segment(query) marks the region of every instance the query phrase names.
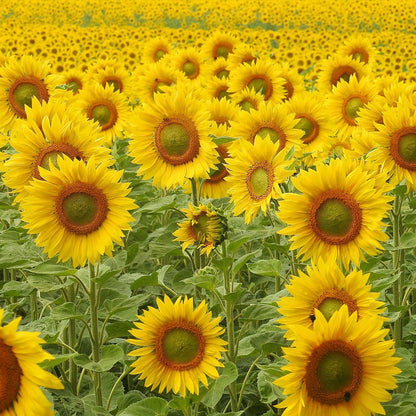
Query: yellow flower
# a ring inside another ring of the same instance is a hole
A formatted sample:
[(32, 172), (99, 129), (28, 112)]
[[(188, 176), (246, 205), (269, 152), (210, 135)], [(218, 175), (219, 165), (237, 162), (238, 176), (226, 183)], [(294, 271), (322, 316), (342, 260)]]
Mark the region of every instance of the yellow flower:
[(282, 348), (289, 363), (282, 368), (290, 372), (273, 383), (284, 388), (283, 393), (289, 396), (275, 407), (286, 408), (282, 416), (329, 416), (338, 415), (349, 416), (378, 414), (386, 414), (380, 402), (390, 401), (392, 395), (387, 391), (398, 387), (393, 376), (401, 372), (395, 365), (401, 359), (394, 357), (394, 340), (384, 341), (389, 329), (381, 329), (382, 321), (376, 317), (365, 317), (357, 322), (357, 311), (350, 316), (347, 305), (343, 305), (328, 322), (322, 313), (316, 309), (316, 319), (313, 330), (300, 325), (293, 325), (291, 328), (295, 334), (295, 340), (291, 348)]
[(50, 258), (58, 254), (58, 260), (66, 261), (72, 257), (74, 267), (84, 266), (87, 260), (93, 264), (98, 261), (103, 254), (112, 255), (114, 242), (123, 246), (123, 230), (131, 230), (129, 223), (135, 219), (127, 211), (137, 207), (132, 199), (125, 197), (129, 194), (128, 183), (119, 183), (123, 171), (108, 169), (109, 164), (106, 160), (97, 166), (93, 156), (86, 162), (77, 159), (71, 160), (66, 156), (57, 159), (57, 168), (53, 163), (49, 165), (50, 170), (39, 167), (40, 176), (45, 180), (34, 179), (25, 189), (26, 195), (21, 202), (23, 220), (28, 223), (25, 227), (30, 234), (38, 234), (35, 241), (38, 246), (44, 247)]
[(132, 356), (139, 357), (133, 364), (132, 374), (140, 374), (140, 379), (145, 379), (145, 387), (152, 386), (152, 390), (159, 387), (159, 393), (171, 390), (184, 396), (188, 390), (191, 394), (199, 394), (199, 380), (206, 388), (208, 385), (207, 376), (214, 379), (219, 377), (216, 367), (224, 367), (218, 360), (225, 349), (226, 342), (218, 338), (225, 330), (218, 326), (221, 317), (211, 319), (212, 313), (207, 311), (207, 305), (204, 300), (194, 311), (192, 298), (178, 298), (174, 304), (165, 294), (164, 300), (157, 299), (158, 309), (150, 307), (142, 316), (137, 316), (141, 322), (135, 324), (136, 328), (130, 331), (134, 338), (127, 341), (141, 348), (128, 353)]
[[(50, 360), (55, 358), (40, 347), (44, 341), (38, 337), (39, 333), (17, 330), (21, 318), (19, 317), (8, 324), (0, 327), (0, 416), (51, 416), (56, 413), (51, 409), (52, 405), (45, 396), (40, 387), (56, 389), (63, 389), (64, 387), (59, 379), (52, 374), (42, 369), (39, 364), (45, 360)], [(0, 308), (0, 324), (3, 318), (4, 310)]]

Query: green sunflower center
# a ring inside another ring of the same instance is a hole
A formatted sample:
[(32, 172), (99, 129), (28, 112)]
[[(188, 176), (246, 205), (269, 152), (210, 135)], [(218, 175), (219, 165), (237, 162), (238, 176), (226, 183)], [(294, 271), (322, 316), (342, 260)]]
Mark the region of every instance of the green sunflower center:
[(227, 57), (229, 53), (229, 49), (225, 46), (219, 46), (216, 51), (217, 57), (222, 57), (227, 58)]
[(400, 137), (398, 145), (398, 152), (402, 159), (403, 159), (407, 162), (416, 162), (416, 134), (412, 133), (409, 133), (404, 135)]
[(1, 358), (0, 363), (0, 413), (7, 409), (16, 399), (17, 401), (21, 383), (22, 371), (18, 361), (11, 347), (7, 345), (0, 338), (0, 354)]
[(267, 135), (268, 135), (273, 142), (274, 143), (276, 143), (280, 139), (279, 135), (277, 131), (271, 128), (267, 127), (264, 127), (260, 129), (256, 134), (265, 139)]
[(326, 298), (321, 304), (318, 309), (319, 309), (322, 314), (323, 314), (327, 321), (332, 317), (333, 313), (340, 309), (343, 304), (342, 300), (334, 298)]
[(224, 69), (220, 71), (216, 74), (217, 79), (218, 78), (221, 79), (225, 79), (229, 78), (229, 71)]
[(197, 69), (196, 65), (192, 62), (191, 61), (187, 61), (183, 66), (182, 69), (186, 76), (191, 77), (196, 74)]
[(158, 82), (155, 88), (154, 92), (159, 93), (164, 93), (164, 88), (162, 87), (170, 87), (168, 86), (172, 85), (165, 82), (162, 81)]
[(156, 60), (158, 61), (167, 53), (163, 50), (157, 50), (155, 54)]
[(65, 153), (57, 151), (52, 151), (52, 152), (45, 154), (40, 165), (42, 167), (49, 170), (50, 162), (56, 167), (58, 167), (58, 163), (57, 161), (58, 157), (63, 155)]
[(341, 79), (347, 81), (345, 82), (349, 82), (349, 80), (352, 74), (347, 72), (346, 72), (342, 74), (341, 74), (338, 80), (339, 82)]
[(346, 103), (345, 110), (347, 114), (350, 119), (355, 120), (358, 115), (358, 112), (364, 105), (363, 101), (358, 97), (353, 97), (355, 98), (352, 98)]
[(67, 84), (67, 88), (72, 91), (74, 92), (72, 93), (77, 93), (81, 87), (80, 83), (74, 80)]
[(63, 202), (62, 205), (63, 212), (69, 222), (75, 225), (80, 226), (85, 225), (91, 223), (94, 219), (97, 213), (98, 207), (96, 199), (91, 195), (86, 193), (80, 192), (75, 192), (66, 197)]
[(197, 221), (193, 226), (193, 228), (197, 236), (198, 240), (203, 240), (205, 235), (207, 235), (209, 222), (210, 222), (210, 217), (207, 216), (206, 213), (202, 213), (197, 217)]
[(93, 108), (92, 113), (92, 118), (96, 121), (98, 121), (100, 125), (106, 125), (110, 120), (111, 116), (111, 112), (110, 110), (107, 106), (103, 105), (98, 105)]
[(223, 89), (218, 93), (217, 98), (220, 100), (225, 97), (228, 101), (230, 98), (230, 93), (226, 90), (228, 89)]
[(358, 61), (362, 62), (364, 61), (364, 57), (362, 53), (360, 52), (356, 52), (354, 53), (353, 53), (352, 57), (354, 60), (358, 60)]
[(326, 393), (334, 393), (339, 391), (350, 385), (353, 378), (353, 363), (349, 356), (340, 351), (332, 351), (329, 352), (321, 358), (317, 367), (317, 376), (322, 390)]
[(17, 86), (14, 92), (14, 98), (20, 107), (24, 108), (25, 105), (31, 107), (32, 103), (32, 98), (35, 97), (40, 98), (40, 94), (39, 90), (36, 85), (29, 83), (22, 83)]
[(251, 102), (247, 100), (244, 100), (240, 102), (240, 108), (245, 111), (250, 111), (251, 109), (255, 109), (255, 107), (252, 102)]
[(269, 187), (269, 178), (268, 173), (265, 169), (261, 168), (258, 168), (252, 172), (249, 180), (250, 182), (250, 186), (251, 190), (256, 196), (260, 196), (264, 195), (267, 191)]
[(120, 83), (118, 81), (114, 80), (109, 80), (104, 84), (112, 86), (114, 91), (116, 91), (120, 90)]
[(316, 211), (316, 221), (319, 228), (322, 231), (326, 234), (333, 236), (341, 236), (347, 233), (352, 225), (353, 219), (351, 208), (338, 199), (331, 198), (324, 201)]
[(190, 143), (190, 138), (187, 130), (181, 125), (176, 123), (172, 123), (164, 127), (160, 134), (160, 138), (162, 146), (166, 153), (170, 155), (179, 156), (184, 154), (188, 150)]
[(313, 133), (314, 129), (314, 125), (308, 118), (304, 117), (300, 117), (298, 122), (295, 126), (296, 130), (297, 129), (303, 130), (304, 134), (302, 138), (302, 139), (306, 139)]
[(171, 362), (179, 364), (189, 363), (191, 361), (196, 357), (200, 349), (200, 344), (196, 335), (190, 331), (182, 328), (174, 328), (166, 332), (162, 342), (162, 348), (164, 356)]
[(254, 78), (248, 83), (248, 87), (251, 89), (253, 89), (257, 92), (263, 95), (266, 95), (268, 86), (266, 80), (261, 78)]

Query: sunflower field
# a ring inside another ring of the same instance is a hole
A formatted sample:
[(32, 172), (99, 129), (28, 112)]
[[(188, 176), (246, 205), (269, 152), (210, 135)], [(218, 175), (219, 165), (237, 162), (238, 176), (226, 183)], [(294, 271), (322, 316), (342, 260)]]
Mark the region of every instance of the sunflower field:
[(416, 14), (415, 1), (381, 0), (288, 0), (284, 1), (156, 0), (3, 0), (0, 5), (0, 411), (0, 416), (273, 416), (416, 416)]

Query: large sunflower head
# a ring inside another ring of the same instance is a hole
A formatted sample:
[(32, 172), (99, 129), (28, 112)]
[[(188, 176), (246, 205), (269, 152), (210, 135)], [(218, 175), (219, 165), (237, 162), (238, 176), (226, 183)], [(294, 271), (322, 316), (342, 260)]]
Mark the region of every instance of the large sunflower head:
[(94, 124), (83, 117), (77, 116), (70, 121), (62, 112), (65, 107), (48, 103), (45, 108), (36, 101), (39, 105), (34, 104), (33, 111), (27, 112), (32, 123), (23, 125), (10, 138), (10, 144), (17, 152), (10, 157), (5, 166), (6, 170), (4, 177), (4, 183), (18, 194), (16, 201), (21, 200), (26, 195), (25, 188), (33, 178), (42, 179), (40, 172), (40, 167), (48, 169), (50, 163), (57, 165), (57, 159), (64, 155), (72, 159), (88, 161), (93, 155), (97, 163), (107, 159), (110, 164), (114, 162), (110, 156), (110, 150), (103, 146), (102, 139), (99, 132)]
[(371, 292), (371, 286), (366, 284), (370, 274), (363, 275), (361, 271), (355, 270), (345, 276), (335, 262), (324, 262), (319, 260), (317, 265), (308, 266), (306, 274), (298, 270), (298, 276), (292, 276), (291, 284), (285, 287), (292, 296), (283, 298), (277, 302), (279, 306), (278, 311), (283, 317), (278, 320), (283, 329), (288, 329), (286, 337), (292, 340), (294, 335), (290, 328), (294, 324), (304, 326), (308, 328), (313, 328), (315, 319), (315, 309), (318, 309), (328, 321), (335, 311), (340, 309), (343, 304), (347, 304), (349, 315), (357, 311), (357, 320), (367, 316), (375, 316), (385, 309), (380, 309), (385, 303), (376, 300), (380, 294)]
[(260, 209), (265, 213), (269, 207), (271, 199), (277, 199), (283, 197), (278, 185), (285, 181), (294, 171), (287, 169), (291, 162), (290, 160), (285, 160), (283, 153), (278, 151), (278, 143), (274, 143), (268, 135), (264, 138), (257, 136), (254, 143), (241, 139), (235, 142), (230, 146), (229, 151), (231, 157), (226, 159), (226, 168), (230, 174), (224, 178), (230, 185), (229, 193), (231, 194), (231, 200), (234, 204), (234, 215), (238, 215), (244, 212), (245, 222), (248, 223), (254, 219)]
[(192, 394), (199, 394), (199, 381), (208, 386), (207, 376), (214, 379), (219, 377), (217, 367), (223, 366), (219, 361), (227, 343), (218, 337), (225, 331), (218, 325), (220, 318), (211, 319), (212, 313), (207, 311), (207, 305), (204, 300), (194, 311), (193, 304), (193, 299), (179, 297), (174, 304), (165, 294), (164, 300), (157, 299), (158, 310), (151, 307), (138, 317), (141, 322), (135, 324), (136, 328), (130, 331), (134, 338), (127, 341), (141, 348), (128, 353), (138, 358), (133, 364), (132, 374), (140, 374), (140, 379), (145, 379), (145, 387), (159, 388), (159, 393), (171, 390), (185, 397), (187, 390)]
[(138, 175), (143, 175), (145, 179), (153, 178), (153, 185), (167, 189), (183, 184), (187, 178), (208, 178), (209, 169), (215, 169), (217, 158), (215, 150), (216, 145), (209, 136), (210, 130), (209, 112), (205, 108), (202, 101), (198, 100), (191, 91), (184, 89), (176, 89), (168, 93), (155, 95), (153, 103), (145, 104), (141, 109), (135, 109), (130, 118), (130, 132), (132, 139), (129, 147), (134, 163), (141, 165), (138, 171)]
[(30, 234), (38, 234), (35, 241), (38, 246), (44, 247), (50, 258), (58, 254), (58, 260), (66, 261), (72, 257), (74, 267), (84, 266), (87, 260), (92, 264), (98, 261), (103, 254), (112, 255), (114, 242), (123, 246), (123, 230), (131, 230), (129, 223), (135, 219), (130, 215), (129, 210), (136, 208), (134, 201), (126, 196), (130, 192), (128, 183), (119, 182), (123, 172), (109, 169), (109, 163), (105, 161), (97, 165), (94, 156), (86, 162), (64, 156), (56, 159), (57, 165), (49, 162), (49, 170), (39, 167), (40, 175), (44, 180), (35, 179), (25, 188), (26, 196), (20, 203), (23, 209), (22, 217)]
[(0, 68), (0, 127), (6, 130), (10, 130), (20, 120), (26, 118), (26, 106), (30, 107), (32, 104), (32, 100), (35, 96), (39, 101), (48, 101), (56, 85), (51, 80), (49, 75), (50, 67), (46, 62), (39, 61), (31, 56), (23, 56), (20, 61), (12, 57), (8, 59), (7, 64)]
[(190, 204), (188, 209), (182, 209), (188, 219), (178, 223), (179, 229), (172, 234), (177, 238), (173, 241), (179, 241), (183, 242), (183, 251), (190, 245), (195, 244), (201, 249), (201, 253), (209, 255), (214, 248), (224, 240), (227, 229), (227, 222), (225, 217), (217, 210), (210, 208), (203, 204), (201, 204), (197, 207)]
[(291, 235), (291, 250), (299, 249), (298, 256), (302, 255), (305, 260), (311, 258), (316, 262), (321, 256), (324, 260), (333, 259), (341, 260), (346, 268), (352, 262), (359, 267), (360, 260), (365, 260), (363, 252), (374, 255), (383, 249), (379, 241), (386, 241), (388, 237), (382, 230), (383, 226), (382, 219), (391, 207), (388, 203), (392, 198), (384, 194), (392, 186), (386, 184), (386, 175), (382, 172), (371, 172), (372, 166), (367, 166), (364, 161), (341, 159), (332, 159), (328, 165), (320, 163), (315, 170), (302, 171), (297, 177), (292, 178), (292, 183), (300, 193), (285, 193), (280, 204), (280, 210), (276, 215), (290, 226), (278, 231), (282, 234)]
[[(59, 379), (52, 374), (42, 369), (39, 365), (43, 361), (55, 358), (42, 349), (41, 344), (45, 342), (39, 337), (39, 333), (17, 330), (21, 318), (17, 318), (8, 324), (0, 327), (0, 415), (4, 416), (15, 415), (36, 416), (43, 415), (51, 416), (56, 413), (51, 409), (52, 405), (45, 396), (41, 388), (63, 389), (64, 387)], [(5, 311), (0, 308), (0, 325)]]
[(371, 65), (375, 62), (376, 51), (369, 39), (361, 35), (354, 35), (347, 39), (347, 41), (340, 47), (338, 52), (340, 55), (352, 57), (353, 59), (357, 60), (362, 63)]
[(386, 414), (380, 402), (390, 401), (391, 396), (388, 391), (397, 387), (394, 375), (401, 372), (396, 366), (400, 358), (394, 357), (394, 341), (384, 339), (389, 329), (381, 329), (382, 322), (376, 317), (367, 316), (357, 322), (356, 311), (350, 316), (347, 305), (343, 305), (328, 321), (320, 311), (316, 309), (316, 318), (313, 330), (297, 324), (291, 327), (296, 337), (292, 348), (282, 348), (289, 363), (282, 368), (290, 372), (273, 383), (284, 388), (284, 394), (290, 396), (276, 406), (285, 409), (282, 416), (362, 415)]
[(207, 59), (216, 59), (222, 57), (227, 59), (230, 53), (232, 53), (234, 48), (238, 43), (237, 39), (233, 36), (229, 34), (222, 31), (215, 31), (205, 43), (202, 48), (202, 52)]

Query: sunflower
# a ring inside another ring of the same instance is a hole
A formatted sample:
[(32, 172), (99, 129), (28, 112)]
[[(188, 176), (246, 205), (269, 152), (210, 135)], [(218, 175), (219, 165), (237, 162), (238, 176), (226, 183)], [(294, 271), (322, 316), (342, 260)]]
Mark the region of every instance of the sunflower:
[(363, 161), (340, 159), (332, 159), (328, 165), (321, 164), (314, 170), (303, 171), (296, 177), (292, 178), (292, 183), (300, 193), (286, 193), (280, 204), (280, 211), (276, 214), (283, 221), (290, 225), (278, 233), (292, 236), (291, 250), (299, 249), (298, 256), (302, 255), (305, 260), (311, 258), (316, 262), (320, 256), (325, 260), (336, 259), (342, 262), (347, 269), (351, 261), (359, 267), (360, 260), (365, 260), (363, 252), (374, 255), (383, 249), (378, 241), (386, 241), (388, 237), (382, 230), (383, 225), (382, 220), (391, 207), (388, 203), (393, 198), (384, 194), (391, 186), (386, 184), (386, 178), (383, 172), (372, 172)]
[(130, 73), (120, 65), (112, 61), (104, 63), (101, 67), (97, 68), (93, 71), (90, 72), (90, 83), (96, 83), (104, 87), (108, 85), (112, 86), (114, 91), (118, 91), (128, 97), (132, 94), (133, 88)]
[(263, 95), (264, 100), (267, 101), (273, 102), (274, 104), (279, 103), (285, 98), (286, 92), (284, 86), (286, 82), (284, 79), (279, 76), (280, 72), (273, 61), (268, 59), (259, 59), (252, 63), (246, 63), (239, 66), (230, 71), (229, 88), (230, 93), (236, 93), (247, 87)]
[(302, 325), (308, 328), (312, 328), (315, 320), (315, 309), (318, 309), (328, 321), (336, 310), (344, 304), (348, 306), (349, 313), (357, 312), (358, 319), (368, 316), (372, 317), (383, 312), (385, 308), (380, 310), (384, 303), (376, 300), (380, 294), (371, 292), (371, 286), (366, 284), (370, 275), (355, 269), (345, 276), (336, 263), (332, 261), (325, 262), (319, 259), (317, 264), (307, 268), (307, 273), (298, 270), (299, 276), (292, 276), (291, 284), (285, 286), (292, 296), (283, 298), (277, 302), (279, 307), (278, 311), (283, 317), (278, 320), (282, 328), (289, 330), (285, 336), (293, 340), (293, 334), (290, 329), (291, 325)]
[(257, 136), (253, 143), (241, 139), (236, 142), (228, 149), (231, 157), (226, 159), (226, 167), (229, 173), (224, 179), (229, 182), (230, 186), (229, 192), (231, 195), (231, 200), (234, 204), (233, 214), (237, 216), (243, 212), (246, 224), (250, 223), (255, 217), (260, 209), (265, 213), (269, 207), (271, 199), (283, 198), (279, 186), (294, 172), (286, 169), (292, 162), (284, 159), (284, 153), (279, 151), (279, 146), (278, 142), (274, 143), (267, 134), (266, 137)]
[(164, 92), (164, 90), (172, 86), (185, 82), (186, 78), (182, 72), (166, 65), (166, 62), (163, 61), (147, 65), (146, 68), (142, 74), (134, 78), (138, 79), (135, 83), (137, 94), (141, 101), (146, 102), (153, 101), (154, 94)]
[(282, 416), (328, 416), (337, 415), (350, 416), (354, 415), (386, 414), (380, 402), (390, 401), (391, 396), (388, 391), (398, 386), (393, 376), (401, 372), (395, 365), (401, 360), (394, 356), (393, 340), (384, 340), (389, 329), (381, 329), (382, 321), (376, 317), (364, 317), (357, 322), (357, 311), (350, 315), (347, 305), (343, 305), (328, 321), (319, 310), (315, 308), (316, 316), (313, 330), (300, 325), (293, 325), (291, 328), (295, 334), (296, 340), (291, 348), (282, 348), (289, 363), (282, 368), (290, 372), (273, 383), (284, 388), (283, 393), (290, 396), (275, 407), (286, 408)]
[(317, 92), (309, 92), (305, 92), (297, 94), (287, 102), (286, 107), (289, 112), (295, 114), (296, 123), (294, 127), (303, 131), (303, 136), (301, 137), (303, 153), (311, 153), (313, 155), (318, 152), (329, 150), (329, 136), (334, 132), (334, 126), (332, 120), (327, 117), (327, 113), (325, 109), (326, 103), (326, 98)]
[(163, 58), (170, 53), (171, 49), (170, 44), (165, 38), (155, 38), (157, 39), (152, 39), (146, 42), (142, 53), (142, 59), (145, 64), (154, 63), (159, 61)]
[[(217, 126), (223, 125), (228, 128), (230, 125), (230, 121), (233, 120), (233, 121), (237, 119), (237, 115), (239, 112), (239, 107), (225, 97), (220, 99), (214, 98), (207, 102), (206, 103), (206, 107), (210, 113), (209, 119), (216, 123)], [(222, 135), (226, 136), (226, 131), (224, 131)]]
[[(0, 132), (0, 149), (7, 145), (8, 141), (8, 136)], [(4, 172), (4, 160), (7, 159), (8, 155), (0, 151), (0, 172)]]
[(170, 66), (175, 69), (181, 71), (189, 80), (194, 81), (199, 80), (205, 76), (207, 72), (207, 68), (204, 62), (204, 59), (202, 55), (195, 47), (189, 47), (185, 49), (175, 49), (175, 52), (170, 56), (168, 61)]
[(47, 63), (41, 62), (30, 56), (23, 56), (20, 61), (13, 57), (9, 58), (6, 65), (0, 68), (0, 127), (6, 131), (12, 129), (19, 120), (26, 118), (26, 113), (25, 106), (31, 107), (33, 97), (37, 98), (41, 101), (48, 101), (56, 85), (53, 83), (48, 75), (50, 68)]
[[(8, 324), (0, 327), (0, 354), (1, 358), (0, 365), (0, 416), (37, 416), (41, 415), (50, 416), (56, 414), (51, 408), (52, 404), (48, 401), (40, 387), (56, 389), (63, 389), (64, 387), (59, 379), (52, 374), (42, 369), (39, 365), (43, 361), (55, 358), (42, 349), (40, 344), (46, 342), (38, 337), (39, 333), (17, 330), (21, 318), (19, 317)], [(0, 325), (5, 311), (0, 308)]]
[(214, 169), (217, 158), (214, 150), (216, 146), (209, 136), (210, 128), (209, 113), (191, 91), (182, 88), (162, 94), (155, 94), (153, 103), (145, 103), (143, 108), (135, 109), (130, 119), (130, 132), (132, 139), (129, 146), (130, 152), (134, 163), (141, 165), (138, 171), (138, 175), (143, 175), (145, 179), (153, 178), (153, 185), (168, 189), (184, 183), (186, 178), (208, 178), (209, 169)]
[(406, 100), (396, 106), (398, 107), (386, 109), (383, 114), (383, 124), (377, 124), (378, 132), (373, 133), (375, 148), (369, 155), (370, 160), (379, 165), (382, 165), (384, 170), (391, 176), (390, 180), (393, 185), (397, 185), (405, 178), (408, 189), (416, 190), (416, 120), (415, 107), (410, 105)]
[[(69, 120), (61, 113), (62, 108), (56, 105), (56, 113), (50, 112), (50, 116), (43, 116), (40, 127), (37, 126), (40, 120), (36, 115), (48, 112), (34, 104), (33, 109), (33, 114), (28, 112), (29, 117), (33, 117), (33, 123), (21, 126), (16, 133), (10, 136), (10, 144), (16, 151), (5, 164), (6, 171), (3, 179), (6, 186), (17, 192), (16, 203), (26, 196), (25, 187), (33, 178), (42, 179), (39, 168), (49, 168), (50, 161), (56, 165), (58, 156), (66, 155), (72, 159), (87, 161), (94, 155), (97, 163), (107, 159), (110, 164), (114, 162), (110, 157), (110, 150), (103, 146), (101, 137), (95, 125), (84, 118), (78, 119), (76, 123)], [(51, 111), (52, 105), (47, 102), (47, 106)], [(43, 103), (40, 107), (44, 107)]]
[(98, 261), (103, 254), (112, 255), (114, 241), (123, 247), (123, 230), (131, 230), (129, 223), (135, 219), (127, 211), (137, 207), (132, 199), (126, 197), (129, 192), (129, 184), (118, 182), (124, 172), (108, 169), (109, 164), (106, 160), (97, 165), (94, 156), (86, 162), (64, 156), (57, 159), (57, 168), (53, 163), (49, 165), (50, 170), (39, 167), (40, 176), (45, 180), (34, 179), (25, 189), (26, 197), (20, 202), (23, 209), (22, 218), (27, 223), (26, 228), (30, 234), (38, 234), (35, 241), (38, 246), (44, 247), (50, 258), (58, 254), (58, 261), (66, 261), (71, 258), (74, 266), (84, 266), (87, 260), (92, 264)]
[(364, 76), (368, 76), (371, 72), (366, 65), (351, 57), (347, 57), (336, 55), (322, 62), (322, 66), (317, 85), (319, 91), (325, 93), (331, 91), (333, 86), (336, 86), (338, 82), (342, 79), (347, 82), (350, 80), (351, 75), (355, 74), (358, 81)]
[(228, 63), (226, 59), (222, 57), (218, 58), (218, 59), (206, 62), (206, 77), (215, 77), (221, 79), (227, 79), (229, 78), (229, 74)]
[(370, 41), (366, 38), (360, 35), (354, 35), (349, 38), (339, 49), (338, 54), (345, 56), (349, 56), (356, 60), (365, 64), (371, 65), (375, 62), (376, 51), (373, 47)]
[(199, 249), (201, 249), (201, 254), (205, 254), (208, 256), (214, 248), (224, 240), (226, 231), (227, 229), (226, 218), (215, 210), (213, 209), (209, 209), (206, 205), (201, 204), (197, 207), (190, 204), (188, 209), (182, 209), (188, 219), (178, 223), (179, 229), (172, 234), (177, 238), (173, 241), (179, 241), (183, 242), (183, 250), (193, 244), (197, 244)]
[(78, 68), (73, 68), (69, 70), (58, 74), (51, 74), (50, 77), (54, 82), (57, 86), (55, 92), (55, 96), (61, 98), (70, 98), (74, 95), (78, 94), (85, 86), (88, 78), (86, 73), (82, 71)]
[(115, 91), (111, 85), (107, 85), (104, 87), (100, 85), (96, 85), (83, 89), (76, 97), (76, 101), (73, 102), (73, 108), (80, 111), (87, 116), (88, 119), (96, 122), (99, 126), (101, 134), (104, 138), (107, 145), (111, 146), (116, 137), (123, 139), (123, 132), (127, 122), (127, 117), (129, 113), (129, 109), (126, 96), (122, 93)]
[(338, 129), (338, 136), (341, 140), (344, 138), (348, 138), (357, 127), (357, 118), (361, 109), (377, 97), (377, 91), (372, 80), (363, 76), (359, 82), (354, 74), (350, 77), (348, 82), (342, 79), (332, 90), (329, 94), (327, 110), (327, 114), (328, 118), (332, 119), (335, 125)]
[(229, 80), (225, 78), (220, 79), (216, 77), (210, 78), (202, 78), (201, 83), (205, 88), (201, 89), (205, 94), (208, 100), (216, 99), (220, 100), (224, 98), (227, 100), (231, 100), (231, 95), (229, 89)]
[(283, 101), (288, 100), (300, 93), (305, 92), (305, 87), (303, 78), (296, 69), (291, 67), (288, 63), (285, 63), (277, 67), (278, 69), (278, 76), (284, 79), (284, 83), (285, 95)]
[(373, 132), (378, 130), (377, 125), (383, 123), (383, 112), (387, 109), (388, 105), (386, 98), (382, 96), (378, 95), (373, 99), (369, 102), (360, 108), (355, 119), (357, 126), (369, 132)]
[(234, 48), (238, 43), (237, 39), (233, 36), (227, 33), (220, 31), (215, 31), (211, 36), (205, 43), (202, 48), (202, 52), (207, 59), (216, 59), (220, 57), (227, 59), (229, 54), (232, 53)]
[(132, 365), (133, 369), (131, 374), (140, 374), (140, 379), (145, 379), (145, 387), (152, 386), (152, 391), (159, 386), (159, 393), (171, 390), (185, 397), (187, 390), (192, 394), (199, 394), (199, 380), (208, 388), (207, 376), (214, 379), (219, 377), (216, 367), (224, 367), (218, 360), (225, 349), (226, 342), (218, 337), (225, 331), (218, 324), (221, 318), (211, 319), (212, 313), (207, 311), (207, 304), (203, 300), (194, 311), (193, 306), (193, 299), (179, 297), (174, 304), (166, 294), (163, 301), (157, 297), (158, 309), (152, 308), (144, 311), (144, 315), (137, 317), (141, 322), (135, 323), (136, 328), (129, 331), (135, 337), (126, 341), (140, 347), (127, 355), (139, 357)]
[(259, 102), (258, 111), (251, 110), (247, 115), (247, 112), (240, 112), (235, 121), (231, 121), (230, 136), (244, 139), (253, 143), (256, 136), (260, 136), (264, 138), (269, 135), (273, 142), (278, 143), (278, 151), (288, 151), (294, 145), (295, 151), (299, 151), (302, 145), (301, 138), (304, 134), (304, 131), (295, 127), (298, 123), (294, 113), (289, 113), (287, 105), (276, 105), (270, 102)]
[(247, 44), (238, 44), (233, 48), (232, 53), (230, 53), (227, 60), (229, 65), (229, 69), (232, 69), (242, 64), (247, 63), (253, 63), (259, 58), (258, 54), (254, 51), (252, 47)]
[(242, 110), (246, 111), (250, 111), (251, 109), (258, 110), (259, 104), (264, 100), (263, 95), (248, 87), (246, 87), (240, 91), (236, 92), (231, 95), (231, 101), (238, 105)]

